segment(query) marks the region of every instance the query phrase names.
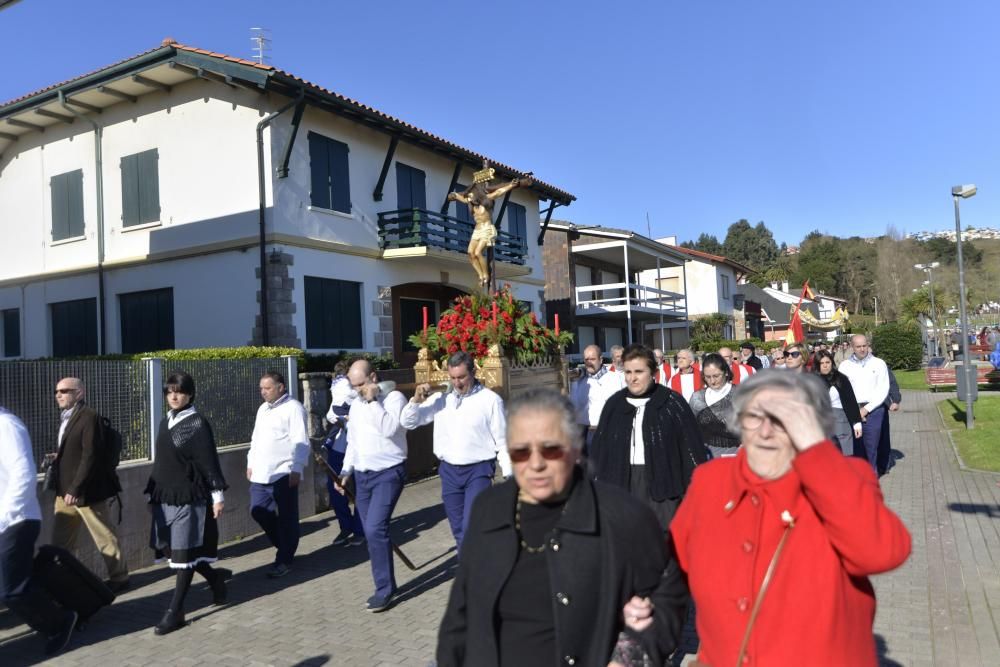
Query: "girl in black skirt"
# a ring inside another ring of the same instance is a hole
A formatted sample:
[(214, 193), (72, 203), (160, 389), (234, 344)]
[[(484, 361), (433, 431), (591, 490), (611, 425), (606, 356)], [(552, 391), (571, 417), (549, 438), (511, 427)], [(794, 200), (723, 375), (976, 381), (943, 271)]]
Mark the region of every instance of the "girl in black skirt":
[(223, 492), (227, 487), (221, 469), (210, 425), (195, 409), (193, 402), (195, 391), (194, 379), (184, 372), (175, 372), (168, 377), (164, 385), (164, 393), (170, 409), (160, 424), (155, 446), (155, 458), (152, 472), (145, 491), (149, 496), (153, 517), (151, 547), (169, 554), (169, 566), (177, 571), (175, 592), (165, 616), (154, 628), (157, 635), (167, 634), (185, 625), (183, 605), (195, 571), (201, 574), (211, 586), (214, 605), (225, 604), (228, 596), (225, 581), (233, 575), (228, 569), (212, 569), (210, 564), (217, 560), (218, 529), (217, 520), (224, 508)]

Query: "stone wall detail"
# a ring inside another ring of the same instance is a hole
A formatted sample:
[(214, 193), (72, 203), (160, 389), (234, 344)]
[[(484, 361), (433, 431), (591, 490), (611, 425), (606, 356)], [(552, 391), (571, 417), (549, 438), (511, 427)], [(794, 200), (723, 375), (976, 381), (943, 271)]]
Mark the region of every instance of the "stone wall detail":
[[(302, 344), (293, 322), (293, 316), (296, 312), (296, 305), (294, 301), (294, 278), (289, 276), (289, 267), (294, 264), (294, 258), (290, 253), (274, 250), (267, 254), (267, 275), (266, 279), (269, 345), (302, 348)], [(260, 313), (255, 316), (255, 324), (251, 341), (251, 345), (263, 345), (263, 331)], [(260, 266), (254, 269), (258, 286), (256, 303), (261, 302), (260, 281)]]

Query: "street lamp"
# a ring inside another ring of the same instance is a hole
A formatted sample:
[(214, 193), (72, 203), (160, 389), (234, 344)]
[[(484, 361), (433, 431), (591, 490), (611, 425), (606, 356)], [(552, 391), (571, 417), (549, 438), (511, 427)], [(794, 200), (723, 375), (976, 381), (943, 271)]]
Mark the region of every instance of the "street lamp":
[(965, 287), (959, 200), (969, 198), (975, 195), (977, 191), (976, 185), (964, 185), (954, 186), (951, 191), (953, 197), (955, 216), (958, 272), (959, 270), (960, 310), (960, 328), (962, 341), (965, 390), (966, 414), (966, 427), (971, 430), (974, 426), (973, 403), (973, 392), (976, 388), (977, 377), (975, 367), (971, 362), (968, 335), (968, 324), (966, 304), (966, 287)]
[(932, 356), (937, 356), (938, 336), (937, 329), (936, 312), (933, 282), (933, 270), (941, 265), (939, 262), (933, 262), (926, 264), (915, 264), (914, 268), (923, 271), (928, 274), (928, 280), (925, 284), (929, 285), (929, 291), (931, 310), (932, 329), (933, 329), (934, 348)]
[(873, 295), (874, 304), (875, 326), (877, 328), (879, 324), (878, 319), (878, 297)]

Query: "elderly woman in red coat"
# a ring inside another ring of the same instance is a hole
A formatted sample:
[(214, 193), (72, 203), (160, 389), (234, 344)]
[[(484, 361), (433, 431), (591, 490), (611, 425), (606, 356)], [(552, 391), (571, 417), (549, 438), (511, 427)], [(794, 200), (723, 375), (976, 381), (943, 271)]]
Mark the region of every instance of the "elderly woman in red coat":
[[(718, 459), (698, 468), (670, 528), (677, 557), (687, 577), (696, 608), (700, 663), (710, 665), (877, 665), (873, 629), (876, 601), (868, 576), (898, 568), (910, 554), (911, 538), (901, 519), (885, 506), (874, 471), (859, 459), (844, 456), (827, 437), (833, 427), (828, 390), (812, 376), (764, 370), (741, 385), (732, 398), (743, 445), (736, 457)], [(648, 603), (633, 597), (624, 610), (626, 622), (639, 630), (653, 611)]]

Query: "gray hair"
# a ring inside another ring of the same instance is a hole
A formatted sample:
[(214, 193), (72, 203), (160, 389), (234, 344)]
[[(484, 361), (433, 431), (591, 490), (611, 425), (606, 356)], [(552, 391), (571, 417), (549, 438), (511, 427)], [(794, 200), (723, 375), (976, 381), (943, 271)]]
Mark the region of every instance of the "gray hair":
[(741, 383), (732, 393), (733, 413), (729, 426), (732, 433), (740, 433), (739, 416), (757, 393), (765, 389), (783, 390), (794, 394), (801, 400), (814, 408), (816, 418), (823, 432), (828, 436), (834, 433), (834, 417), (830, 399), (828, 386), (814, 374), (794, 373), (776, 369), (768, 369), (757, 372)]
[(690, 348), (682, 348), (674, 355), (678, 357), (682, 354), (686, 354), (690, 359), (694, 360), (695, 356), (693, 352)]
[(450, 355), (447, 361), (447, 367), (452, 368), (464, 365), (468, 371), (470, 375), (475, 375), (475, 363), (471, 355), (464, 351), (460, 350)]
[(624, 347), (620, 345), (614, 345), (610, 348), (610, 352), (613, 356), (616, 352), (624, 352)]
[(570, 442), (573, 451), (581, 451), (583, 443), (581, 428), (576, 422), (576, 411), (569, 398), (550, 388), (544, 387), (534, 387), (516, 395), (507, 402), (506, 409), (507, 426), (509, 439), (510, 426), (516, 416), (524, 412), (551, 412), (558, 415), (563, 433)]

